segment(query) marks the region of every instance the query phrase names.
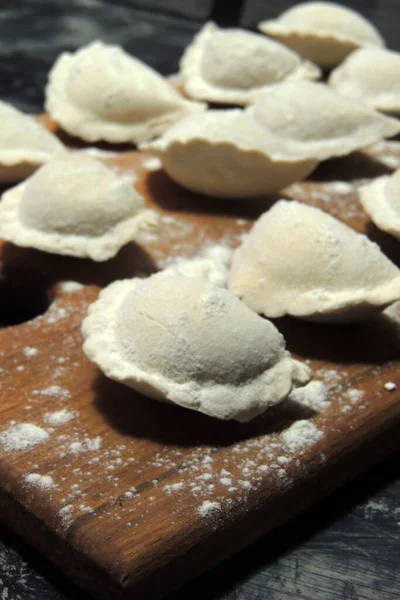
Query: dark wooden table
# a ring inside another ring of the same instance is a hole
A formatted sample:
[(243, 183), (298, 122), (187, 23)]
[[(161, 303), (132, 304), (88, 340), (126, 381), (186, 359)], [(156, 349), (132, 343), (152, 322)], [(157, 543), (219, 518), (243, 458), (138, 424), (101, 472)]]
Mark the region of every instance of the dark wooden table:
[[(171, 596), (170, 600), (200, 599), (205, 600), (239, 599), (298, 600), (400, 600), (400, 579), (398, 575), (398, 559), (400, 552), (400, 463), (398, 455), (381, 464), (226, 563)], [(245, 3), (224, 1), (213, 3), (207, 0), (181, 2), (177, 0), (151, 1), (102, 2), (95, 0), (27, 0), (23, 1), (3, 0), (0, 7), (0, 74), (1, 98), (31, 112), (41, 112), (43, 104), (43, 90), (48, 69), (61, 50), (76, 48), (96, 38), (117, 43), (166, 74), (175, 70), (182, 50), (207, 17), (211, 15), (220, 23), (229, 25), (239, 21), (251, 27), (261, 17), (272, 17), (292, 3), (260, 0), (249, 0)], [(0, 598), (43, 600), (79, 600), (87, 597), (9, 531), (2, 530), (0, 546)], [(395, 1), (355, 0), (350, 4), (374, 20), (392, 47), (400, 49), (398, 38), (398, 19), (400, 8)], [(157, 4), (163, 12), (146, 12), (143, 7), (154, 9)]]

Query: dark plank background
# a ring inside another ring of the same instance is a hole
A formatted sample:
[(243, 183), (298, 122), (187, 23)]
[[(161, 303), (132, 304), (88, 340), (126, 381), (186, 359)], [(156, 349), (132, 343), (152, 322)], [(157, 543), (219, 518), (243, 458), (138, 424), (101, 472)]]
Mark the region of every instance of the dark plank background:
[[(400, 600), (398, 558), (400, 551), (400, 455), (387, 461), (228, 562), (172, 596), (169, 600), (255, 600), (267, 598), (273, 600)], [(43, 104), (43, 90), (48, 70), (56, 57), (62, 50), (72, 50), (97, 38), (119, 44), (165, 74), (176, 71), (180, 53), (209, 16), (222, 25), (240, 24), (253, 28), (261, 18), (272, 18), (294, 3), (274, 0), (249, 0), (242, 2), (235, 0), (110, 0), (102, 2), (95, 0), (1, 0), (0, 9), (0, 97), (32, 112), (41, 112)], [(10, 532), (2, 530), (0, 546), (0, 597), (15, 600), (84, 600), (85, 596)], [(346, 3), (374, 21), (392, 48), (400, 49), (399, 30), (400, 6), (396, 0), (354, 0)]]

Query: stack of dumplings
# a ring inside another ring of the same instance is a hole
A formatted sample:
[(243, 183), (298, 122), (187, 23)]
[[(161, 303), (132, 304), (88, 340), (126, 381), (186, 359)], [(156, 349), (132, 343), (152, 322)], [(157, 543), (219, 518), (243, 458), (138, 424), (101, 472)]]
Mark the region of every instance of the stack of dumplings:
[[(106, 375), (144, 395), (225, 420), (250, 421), (288, 396), (293, 388), (308, 384), (313, 372), (291, 356), (279, 331), (270, 320), (285, 316), (326, 323), (346, 323), (370, 318), (400, 298), (400, 271), (374, 242), (324, 211), (301, 202), (282, 199), (272, 204), (271, 196), (309, 176), (322, 161), (345, 156), (400, 133), (400, 121), (390, 115), (400, 114), (400, 54), (384, 48), (384, 40), (372, 24), (353, 10), (331, 2), (305, 2), (259, 25), (260, 35), (236, 28), (221, 29), (213, 23), (206, 23), (181, 56), (179, 73), (181, 92), (169, 80), (119, 47), (96, 41), (73, 52), (62, 52), (50, 71), (45, 92), (47, 112), (58, 127), (86, 142), (128, 143), (159, 158), (164, 171), (177, 185), (198, 195), (187, 199), (201, 205), (202, 197), (245, 202), (252, 197), (268, 197), (264, 211), (233, 253), (231, 265), (224, 254), (224, 275), (208, 281), (203, 263), (190, 274), (173, 267), (148, 277), (117, 281), (104, 288), (83, 322), (84, 352)], [(71, 151), (33, 118), (0, 101), (0, 182), (17, 184), (5, 191), (0, 202), (0, 238), (20, 247), (102, 262), (114, 257), (124, 245), (159, 226), (159, 214), (146, 208), (146, 198), (112, 168), (80, 151)], [(400, 170), (362, 185), (357, 192), (362, 207), (380, 229), (400, 239)], [(326, 82), (318, 82), (324, 69), (334, 69)], [(151, 196), (151, 184), (137, 188)]]

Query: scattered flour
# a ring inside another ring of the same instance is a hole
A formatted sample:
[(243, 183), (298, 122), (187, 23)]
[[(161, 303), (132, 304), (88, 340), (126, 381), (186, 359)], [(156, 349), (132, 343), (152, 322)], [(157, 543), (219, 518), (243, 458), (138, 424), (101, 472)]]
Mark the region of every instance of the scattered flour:
[(56, 487), (52, 477), (47, 475), (41, 475), (37, 473), (31, 473), (24, 476), (24, 480), (29, 484), (42, 490), (48, 490), (52, 488)]
[(80, 283), (75, 281), (64, 281), (66, 282), (62, 282), (61, 287), (62, 291), (66, 293), (72, 293), (82, 289), (83, 287), (84, 286)]
[(204, 250), (198, 255), (192, 258), (178, 258), (164, 270), (170, 273), (176, 273), (184, 275), (188, 277), (192, 277), (204, 279), (215, 285), (222, 287), (226, 286), (228, 271), (233, 251), (222, 244), (217, 244)]
[(142, 163), (142, 167), (146, 169), (147, 170), (152, 171), (156, 170), (161, 169), (162, 165), (161, 160), (157, 157), (151, 157), (147, 159)]
[(76, 417), (76, 413), (65, 409), (61, 409), (61, 410), (45, 414), (44, 419), (46, 422), (53, 426), (57, 426), (62, 425), (70, 421)]
[(53, 385), (41, 390), (35, 390), (33, 391), (33, 395), (53, 396), (53, 397), (62, 398), (70, 398), (71, 396), (70, 391), (57, 385)]
[(27, 346), (23, 348), (23, 352), (26, 357), (32, 357), (36, 356), (39, 352), (39, 351), (37, 348), (29, 346)]
[(324, 184), (324, 188), (328, 191), (337, 194), (348, 194), (353, 192), (355, 187), (351, 184), (347, 182), (341, 181), (333, 181)]
[(100, 449), (102, 441), (100, 435), (94, 438), (90, 438), (86, 437), (83, 441), (72, 442), (68, 448), (71, 453), (77, 454), (86, 452), (91, 451), (96, 451)]
[(306, 446), (311, 445), (321, 438), (323, 434), (312, 422), (305, 420), (299, 420), (292, 424), (289, 428), (282, 432), (282, 437), (289, 451), (294, 452)]
[(80, 150), (79, 149), (79, 153), (83, 153), (96, 158), (114, 157), (118, 155), (118, 153), (114, 151), (103, 150), (96, 147), (88, 147)]
[(346, 390), (343, 395), (349, 399), (354, 404), (358, 402), (364, 397), (365, 393), (363, 390), (353, 388), (351, 389)]
[(388, 391), (394, 391), (398, 388), (397, 387), (396, 383), (392, 382), (387, 382), (384, 384), (384, 388)]
[(178, 482), (178, 483), (166, 485), (163, 489), (168, 493), (170, 494), (174, 491), (179, 491), (183, 489), (184, 489), (185, 485), (184, 482)]
[(329, 392), (327, 388), (323, 382), (315, 380), (302, 387), (295, 389), (290, 393), (289, 398), (318, 412), (327, 409), (332, 403), (328, 400)]
[(214, 502), (206, 500), (202, 504), (199, 508), (198, 511), (202, 517), (208, 517), (213, 515), (221, 511), (221, 504), (218, 502)]
[(11, 425), (8, 429), (0, 433), (0, 442), (7, 451), (20, 450), (35, 446), (45, 441), (49, 438), (48, 432), (42, 428), (30, 423), (20, 423), (15, 425)]

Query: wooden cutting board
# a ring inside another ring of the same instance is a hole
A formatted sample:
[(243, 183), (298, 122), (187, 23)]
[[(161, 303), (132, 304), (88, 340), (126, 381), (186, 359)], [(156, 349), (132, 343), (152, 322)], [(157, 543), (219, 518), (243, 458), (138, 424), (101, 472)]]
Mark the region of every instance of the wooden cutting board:
[[(157, 263), (171, 257), (195, 255), (209, 244), (222, 240), (233, 248), (273, 199), (233, 203), (202, 198), (177, 187), (143, 155), (122, 147), (115, 153), (101, 153), (102, 160), (123, 172), (146, 198), (148, 205), (161, 213), (164, 225), (158, 239), (140, 247), (132, 243), (104, 265), (20, 248), (7, 243), (1, 244), (1, 321), (7, 326), (0, 330), (1, 431), (24, 422), (43, 428), (48, 437), (30, 448), (9, 450), (0, 443), (0, 514), (2, 522), (15, 530), (83, 588), (102, 598), (159, 598), (221, 561), (324, 496), (398, 447), (398, 426), (400, 419), (400, 393), (387, 391), (383, 385), (390, 380), (400, 386), (400, 311), (394, 307), (372, 322), (345, 326), (328, 326), (300, 322), (287, 318), (275, 321), (293, 354), (313, 366), (315, 377), (329, 386), (331, 406), (319, 413), (292, 401), (285, 401), (249, 425), (219, 421), (176, 407), (155, 402), (105, 378), (83, 354), (80, 325), (89, 304), (96, 298), (100, 289), (111, 281), (157, 270)], [(367, 152), (323, 164), (308, 182), (291, 186), (283, 195), (321, 207), (377, 241), (389, 257), (400, 265), (400, 244), (370, 224), (357, 201), (356, 183), (390, 171), (400, 163), (400, 143), (384, 142)], [(295, 450), (288, 448), (280, 433), (298, 419), (310, 419), (320, 431), (320, 438)], [(54, 425), (54, 414), (65, 408), (72, 415), (70, 421)], [(32, 474), (47, 475), (53, 480), (35, 479)]]

